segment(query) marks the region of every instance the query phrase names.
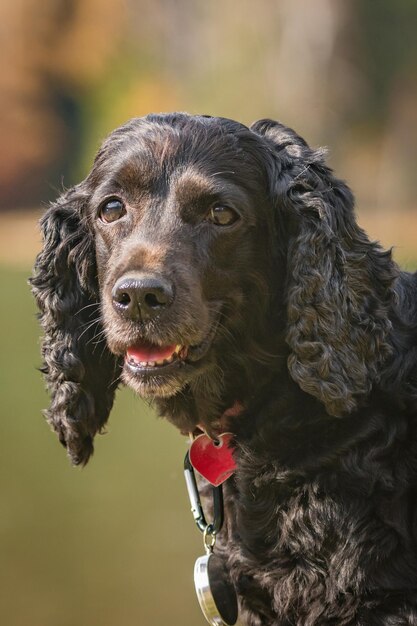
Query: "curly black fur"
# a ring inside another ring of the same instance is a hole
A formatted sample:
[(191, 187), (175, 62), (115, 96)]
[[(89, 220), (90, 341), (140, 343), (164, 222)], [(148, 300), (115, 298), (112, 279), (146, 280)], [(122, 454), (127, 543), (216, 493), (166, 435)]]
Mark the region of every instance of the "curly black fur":
[[(417, 624), (417, 276), (400, 271), (390, 256), (356, 225), (351, 192), (325, 164), (323, 151), (311, 149), (295, 132), (272, 120), (259, 121), (249, 128), (227, 119), (173, 114), (149, 116), (129, 122), (106, 139), (86, 180), (53, 204), (43, 221), (45, 246), (37, 261), (32, 283), (46, 336), (43, 344), (44, 370), (53, 401), (47, 416), (75, 463), (85, 463), (92, 451), (93, 436), (106, 422), (119, 376), (142, 395), (155, 400), (160, 413), (186, 433), (200, 424), (213, 433), (224, 427), (236, 434), (237, 473), (226, 484), (226, 524), (219, 537), (219, 549), (226, 557), (239, 595), (242, 623), (252, 626), (375, 625), (397, 626)], [(175, 303), (155, 320), (134, 323), (120, 319), (110, 300), (116, 279), (131, 271), (153, 271), (169, 278), (175, 288)], [(192, 346), (207, 344), (205, 355), (180, 367), (172, 374), (134, 375), (122, 361), (128, 347), (141, 341)], [(233, 227), (223, 229), (206, 223), (205, 215), (214, 202), (235, 206), (240, 218)], [(121, 197), (127, 208), (126, 216), (114, 225), (104, 225), (96, 216), (107, 197)], [(244, 408), (236, 415), (226, 409), (238, 404)]]
[(100, 331), (98, 290), (94, 254), (94, 242), (83, 221), (82, 212), (86, 197), (81, 185), (67, 192), (51, 207), (42, 220), (41, 224), (44, 235), (44, 248), (38, 256), (31, 285), (41, 312), (40, 318), (45, 334), (42, 349), (44, 364), (42, 368), (52, 399), (51, 407), (46, 413), (47, 419), (57, 433), (62, 444), (66, 447), (74, 464), (85, 464), (93, 450), (93, 438), (106, 422), (113, 403), (114, 393), (118, 380), (116, 359), (108, 350), (103, 340), (99, 343)]

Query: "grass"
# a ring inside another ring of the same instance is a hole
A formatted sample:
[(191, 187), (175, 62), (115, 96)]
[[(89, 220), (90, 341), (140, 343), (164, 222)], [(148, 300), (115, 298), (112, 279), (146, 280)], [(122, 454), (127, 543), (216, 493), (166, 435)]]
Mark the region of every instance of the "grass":
[(0, 283), (3, 296), (0, 305), (1, 350), (0, 355), (0, 547), (2, 558), (0, 573), (0, 622), (9, 626), (72, 626), (76, 624), (92, 626), (156, 626), (179, 623), (192, 626), (205, 623), (194, 595), (192, 575), (195, 558), (202, 553), (202, 539), (192, 520), (182, 474), (182, 462), (187, 445), (173, 427), (155, 417), (143, 403), (125, 390), (119, 393), (106, 436), (98, 436), (95, 456), (84, 470), (71, 468), (62, 449), (40, 413), (48, 402), (41, 377), (36, 368), (39, 364), (39, 330), (34, 307), (26, 282), (29, 270), (0, 269)]

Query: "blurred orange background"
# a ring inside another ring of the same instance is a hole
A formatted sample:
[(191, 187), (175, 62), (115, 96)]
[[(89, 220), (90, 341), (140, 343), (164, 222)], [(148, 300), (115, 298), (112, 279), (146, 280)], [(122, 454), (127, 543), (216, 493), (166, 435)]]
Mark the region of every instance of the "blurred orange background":
[(41, 416), (48, 402), (39, 373), (39, 329), (26, 280), (40, 243), (37, 222), (47, 202), (86, 175), (95, 151), (106, 134), (129, 118), (153, 112), (177, 110), (230, 117), (248, 124), (262, 117), (274, 117), (295, 128), (312, 146), (328, 145), (330, 163), (356, 193), (359, 222), (386, 246), (395, 246), (395, 259), (410, 269), (417, 268), (417, 4), (411, 0), (354, 0), (345, 3), (340, 0), (227, 0), (223, 2), (196, 0), (8, 0), (0, 4), (0, 192), (0, 275), (2, 295), (0, 302), (0, 429), (0, 539), (2, 559), (0, 578), (0, 622), (9, 626), (91, 626), (180, 624), (194, 626), (205, 623), (195, 601), (192, 578), (194, 559), (202, 553), (201, 539), (190, 515), (181, 469), (185, 443), (169, 424), (156, 420), (151, 410), (125, 390), (119, 392), (106, 437), (98, 438), (95, 457), (84, 471), (72, 468)]

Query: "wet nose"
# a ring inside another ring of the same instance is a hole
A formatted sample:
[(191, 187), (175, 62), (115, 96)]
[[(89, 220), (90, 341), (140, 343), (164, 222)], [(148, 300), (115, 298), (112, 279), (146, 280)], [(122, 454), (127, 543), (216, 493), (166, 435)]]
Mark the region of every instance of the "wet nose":
[(112, 292), (113, 308), (123, 317), (132, 321), (147, 320), (155, 317), (165, 310), (172, 304), (174, 295), (172, 283), (158, 275), (139, 275), (124, 276), (117, 281)]

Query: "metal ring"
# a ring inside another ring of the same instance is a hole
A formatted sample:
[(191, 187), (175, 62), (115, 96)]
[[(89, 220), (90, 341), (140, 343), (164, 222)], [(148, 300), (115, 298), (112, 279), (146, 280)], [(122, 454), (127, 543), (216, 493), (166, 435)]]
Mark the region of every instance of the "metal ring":
[(203, 540), (207, 555), (208, 554), (212, 552), (216, 542), (216, 533), (214, 529), (212, 524), (208, 524), (204, 530), (203, 533)]

